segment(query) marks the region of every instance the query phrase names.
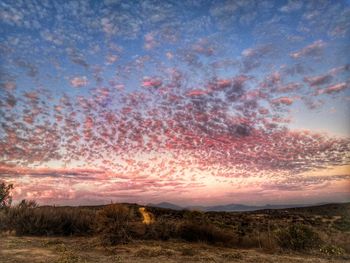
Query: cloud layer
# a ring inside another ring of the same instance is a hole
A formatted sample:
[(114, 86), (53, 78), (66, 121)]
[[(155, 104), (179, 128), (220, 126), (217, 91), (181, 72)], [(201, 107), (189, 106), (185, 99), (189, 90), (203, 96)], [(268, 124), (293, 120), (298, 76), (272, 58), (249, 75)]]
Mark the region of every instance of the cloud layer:
[[(258, 192), (277, 190), (291, 192), (306, 190), (324, 184), (349, 185), (349, 173), (325, 177), (306, 177), (305, 173), (329, 167), (339, 167), (350, 163), (350, 139), (315, 130), (291, 129), (294, 119), (306, 114), (324, 111), (331, 105), (345, 105), (349, 98), (349, 61), (346, 57), (348, 47), (344, 44), (350, 36), (349, 5), (344, 1), (326, 1), (322, 3), (286, 1), (267, 2), (263, 1), (186, 1), (180, 6), (170, 1), (135, 1), (131, 3), (116, 1), (71, 1), (63, 4), (47, 3), (25, 4), (21, 2), (3, 1), (0, 5), (0, 22), (2, 27), (0, 102), (0, 178), (18, 183), (18, 198), (34, 198), (47, 202), (74, 200), (102, 201), (114, 198), (136, 201), (145, 196), (148, 200), (174, 198), (182, 192), (185, 201), (200, 197), (208, 191), (218, 203), (222, 189), (226, 193), (243, 188)], [(318, 114), (318, 122), (328, 122), (324, 114)]]

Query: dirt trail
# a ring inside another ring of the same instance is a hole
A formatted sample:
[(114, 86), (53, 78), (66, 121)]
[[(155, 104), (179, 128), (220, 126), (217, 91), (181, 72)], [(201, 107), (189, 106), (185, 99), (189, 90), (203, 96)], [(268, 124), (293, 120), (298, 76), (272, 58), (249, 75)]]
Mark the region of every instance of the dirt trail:
[(153, 215), (147, 211), (145, 207), (141, 207), (140, 206), (139, 211), (142, 215), (143, 217), (143, 223), (148, 225), (149, 224), (153, 223), (154, 222)]

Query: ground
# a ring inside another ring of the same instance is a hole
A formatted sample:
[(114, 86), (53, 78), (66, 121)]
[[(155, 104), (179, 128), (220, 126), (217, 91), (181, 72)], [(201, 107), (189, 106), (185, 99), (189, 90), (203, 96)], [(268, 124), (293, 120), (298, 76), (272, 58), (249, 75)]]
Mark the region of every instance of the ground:
[(98, 238), (76, 237), (18, 237), (11, 235), (4, 235), (0, 237), (0, 262), (17, 263), (29, 262), (38, 263), (50, 262), (51, 263), (77, 263), (104, 262), (102, 263), (157, 262), (181, 263), (190, 262), (213, 262), (217, 263), (232, 262), (262, 262), (266, 263), (271, 262), (298, 262), (303, 263), (310, 262), (348, 262), (349, 258), (335, 258), (319, 257), (315, 255), (292, 253), (280, 253), (270, 254), (265, 251), (237, 249), (211, 246), (200, 243), (189, 243), (177, 241), (136, 241), (129, 244), (110, 247), (100, 247)]

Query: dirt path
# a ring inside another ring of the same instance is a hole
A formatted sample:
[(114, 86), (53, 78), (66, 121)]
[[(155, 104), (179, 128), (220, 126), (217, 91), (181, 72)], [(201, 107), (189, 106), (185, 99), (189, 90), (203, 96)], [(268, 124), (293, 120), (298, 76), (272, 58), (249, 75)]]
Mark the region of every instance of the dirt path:
[(143, 218), (143, 223), (148, 225), (149, 224), (153, 223), (154, 219), (152, 218), (154, 218), (152, 214), (147, 211), (146, 208), (142, 207), (141, 208), (140, 206), (139, 211), (142, 214)]

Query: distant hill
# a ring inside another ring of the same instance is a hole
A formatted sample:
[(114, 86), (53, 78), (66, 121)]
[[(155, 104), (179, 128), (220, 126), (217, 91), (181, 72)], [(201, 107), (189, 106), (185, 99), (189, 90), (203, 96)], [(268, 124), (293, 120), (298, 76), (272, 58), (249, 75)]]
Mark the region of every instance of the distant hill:
[(291, 213), (307, 214), (312, 215), (312, 214), (317, 215), (318, 214), (332, 216), (336, 215), (345, 217), (350, 218), (350, 202), (346, 202), (348, 203), (333, 203), (318, 205), (303, 207), (295, 207), (287, 209), (286, 210)]
[(326, 210), (322, 212), (327, 212), (329, 208), (336, 209), (336, 208), (341, 210), (342, 208), (347, 207), (347, 203), (343, 205), (341, 204), (319, 204), (315, 205), (305, 204), (297, 204), (275, 205), (253, 206), (238, 204), (232, 204), (213, 206), (193, 206), (183, 207), (167, 202), (164, 202), (156, 204), (148, 204), (148, 206), (159, 208), (162, 208), (176, 210), (197, 210), (205, 212), (239, 212), (252, 211), (265, 210), (282, 209), (286, 209), (291, 210), (289, 209), (299, 210), (303, 212), (307, 212), (315, 211)]
[[(155, 204), (151, 203), (147, 205), (148, 209), (153, 213), (161, 215), (165, 213), (177, 217), (181, 218), (184, 210), (194, 210), (213, 213), (222, 213), (231, 212), (249, 214), (253, 213), (266, 214), (283, 214), (287, 213), (290, 214), (307, 215), (342, 216), (350, 219), (350, 202), (342, 203), (315, 204), (313, 205), (298, 204), (276, 205), (253, 206), (238, 204), (233, 204), (214, 206), (193, 206), (183, 207), (167, 202), (163, 202)], [(94, 206), (78, 206), (77, 208), (93, 209), (99, 210), (107, 205), (96, 205)], [(69, 207), (73, 208), (77, 206), (39, 206), (42, 208), (56, 207), (58, 209), (64, 209)], [(143, 205), (141, 205), (134, 203), (121, 203), (123, 204), (137, 209)]]
[(153, 204), (151, 203), (146, 205), (149, 206), (153, 207), (162, 208), (176, 210), (182, 210), (186, 208), (181, 207), (171, 203), (167, 202), (162, 202), (157, 204)]

